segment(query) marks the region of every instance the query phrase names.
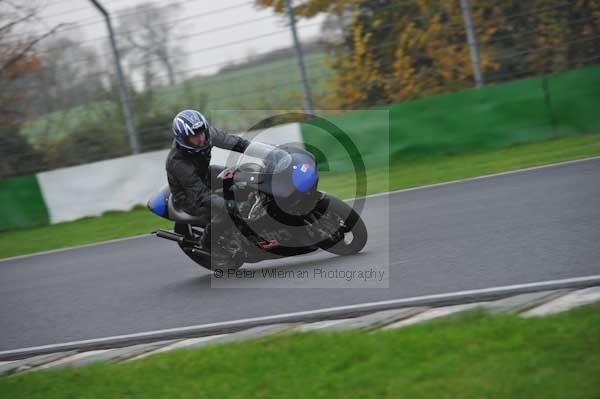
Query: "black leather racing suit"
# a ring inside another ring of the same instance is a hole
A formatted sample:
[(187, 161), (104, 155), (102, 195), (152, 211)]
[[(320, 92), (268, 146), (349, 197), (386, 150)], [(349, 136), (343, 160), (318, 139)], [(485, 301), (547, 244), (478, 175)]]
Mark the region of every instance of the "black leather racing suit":
[(250, 143), (246, 140), (237, 136), (226, 133), (210, 125), (211, 148), (197, 153), (191, 153), (175, 144), (168, 155), (166, 163), (167, 176), (175, 207), (195, 216), (206, 216), (205, 234), (202, 239), (203, 246), (210, 247), (211, 224), (218, 222), (226, 208), (226, 204), (222, 197), (211, 193), (211, 171), (209, 167), (212, 146), (239, 152), (243, 152)]

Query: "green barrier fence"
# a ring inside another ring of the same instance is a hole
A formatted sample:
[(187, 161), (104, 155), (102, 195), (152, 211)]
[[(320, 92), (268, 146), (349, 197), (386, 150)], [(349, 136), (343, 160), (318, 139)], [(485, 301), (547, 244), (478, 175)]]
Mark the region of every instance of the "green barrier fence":
[[(593, 66), (542, 78), (535, 78), (439, 96), (367, 110), (350, 112), (325, 118), (345, 132), (360, 152), (360, 156), (367, 168), (385, 165), (391, 160), (501, 148), (514, 144), (535, 141), (563, 135), (600, 132), (600, 66)], [(49, 217), (36, 176), (0, 180), (0, 230), (49, 224)], [(334, 172), (353, 170), (354, 166), (345, 149), (335, 137), (323, 131), (324, 123), (318, 121), (301, 124), (303, 141), (308, 149), (314, 148), (321, 165)]]
[[(338, 126), (353, 140), (360, 150), (367, 166), (382, 165), (391, 159), (401, 159), (502, 148), (513, 144), (536, 141), (558, 136), (596, 132), (600, 131), (600, 66), (593, 66), (546, 77), (536, 78), (465, 91), (382, 107), (369, 111), (355, 111), (325, 118)], [(301, 129), (304, 142), (322, 150), (326, 155), (328, 165), (334, 170), (350, 170), (352, 166), (345, 152), (336, 150), (331, 137), (323, 131), (324, 125), (318, 122), (309, 124), (302, 122)], [(389, 134), (385, 131), (388, 123), (381, 117), (380, 112), (387, 112), (389, 117)]]
[(45, 225), (49, 224), (49, 216), (36, 176), (26, 176), (0, 180), (0, 231), (9, 229)]

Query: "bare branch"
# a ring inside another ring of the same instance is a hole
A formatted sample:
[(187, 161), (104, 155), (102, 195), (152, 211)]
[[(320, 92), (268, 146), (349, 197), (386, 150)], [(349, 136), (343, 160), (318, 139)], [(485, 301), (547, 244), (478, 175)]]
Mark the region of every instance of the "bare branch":
[(35, 11), (29, 11), (31, 12), (20, 18), (14, 21), (12, 21), (0, 27), (0, 34), (3, 34), (10, 31), (12, 28), (19, 24), (27, 21), (36, 15)]
[(0, 74), (4, 74), (6, 70), (23, 58), (34, 46), (42, 40), (50, 36), (56, 32), (56, 30), (62, 27), (67, 24), (59, 24), (49, 31), (42, 35), (37, 37), (31, 41), (26, 45), (16, 54), (10, 58), (0, 66)]
[[(171, 24), (166, 23), (169, 13), (173, 12), (172, 8), (158, 6), (152, 3), (142, 3), (125, 11), (120, 17), (117, 31), (121, 41), (128, 46), (126, 58), (130, 60), (137, 58), (141, 61), (138, 65), (145, 75), (154, 68), (154, 59), (167, 73), (168, 83), (172, 85), (175, 83), (175, 66), (170, 57), (173, 48), (172, 31), (176, 27)], [(152, 83), (155, 80), (147, 80)]]

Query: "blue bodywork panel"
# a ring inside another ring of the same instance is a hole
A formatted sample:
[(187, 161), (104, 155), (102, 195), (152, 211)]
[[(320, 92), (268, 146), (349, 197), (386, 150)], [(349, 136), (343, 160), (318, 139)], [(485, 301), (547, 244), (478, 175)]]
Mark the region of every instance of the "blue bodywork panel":
[(307, 192), (312, 189), (315, 184), (317, 180), (318, 176), (316, 169), (314, 165), (310, 163), (304, 163), (302, 164), (298, 164), (293, 167), (292, 177), (292, 181), (296, 189), (301, 192)]
[(157, 215), (161, 217), (168, 218), (168, 210), (167, 203), (169, 194), (170, 196), (170, 191), (168, 187), (165, 187), (149, 200), (147, 204), (148, 209)]

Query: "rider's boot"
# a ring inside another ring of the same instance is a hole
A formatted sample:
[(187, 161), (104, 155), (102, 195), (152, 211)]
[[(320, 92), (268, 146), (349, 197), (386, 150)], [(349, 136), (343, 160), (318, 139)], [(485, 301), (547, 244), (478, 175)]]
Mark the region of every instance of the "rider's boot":
[(211, 260), (211, 269), (215, 270), (216, 269), (227, 268), (228, 263), (231, 259), (231, 255), (227, 253), (218, 245), (212, 245), (211, 242), (213, 238), (211, 233), (212, 227), (211, 228), (212, 222), (205, 227), (204, 232), (200, 241), (202, 248), (210, 252)]

